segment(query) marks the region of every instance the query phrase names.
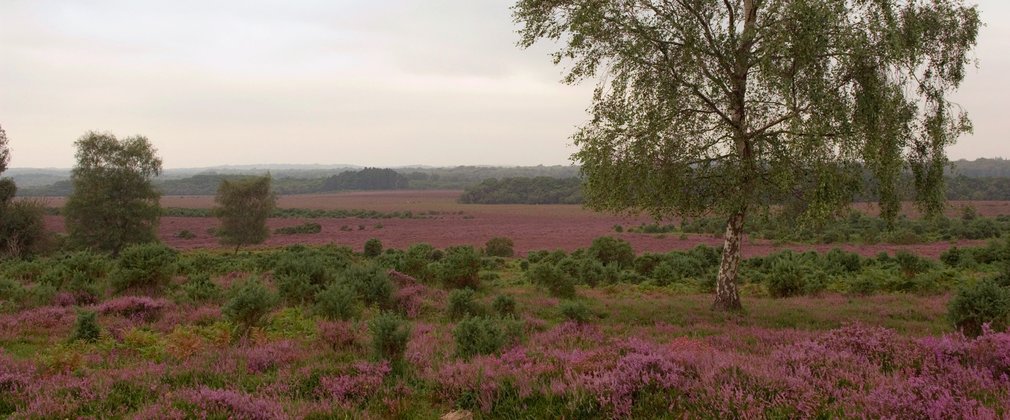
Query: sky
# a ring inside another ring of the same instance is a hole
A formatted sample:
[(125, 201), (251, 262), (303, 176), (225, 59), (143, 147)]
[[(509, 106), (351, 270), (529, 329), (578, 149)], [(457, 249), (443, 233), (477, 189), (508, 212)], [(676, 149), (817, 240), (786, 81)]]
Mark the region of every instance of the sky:
[[(11, 167), (71, 167), (74, 162), (73, 142), (88, 130), (108, 131), (118, 136), (146, 135), (157, 148), (167, 169), (237, 164), (351, 164), (375, 166), (536, 165), (570, 164), (571, 134), (588, 119), (592, 82), (574, 87), (559, 83), (563, 69), (552, 64), (547, 46), (520, 50), (509, 10), (511, 0), (0, 0), (0, 124), (7, 132), (12, 153)], [(954, 100), (970, 114), (976, 130), (948, 150), (951, 158), (1010, 157), (1010, 120), (1005, 115), (1010, 82), (1010, 24), (1010, 1), (978, 0), (985, 26), (975, 53), (979, 66), (971, 70)]]

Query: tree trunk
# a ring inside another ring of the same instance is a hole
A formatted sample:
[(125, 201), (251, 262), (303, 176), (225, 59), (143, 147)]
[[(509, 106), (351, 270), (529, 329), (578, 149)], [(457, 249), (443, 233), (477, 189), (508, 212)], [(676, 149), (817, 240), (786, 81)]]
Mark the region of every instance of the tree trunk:
[(729, 218), (725, 234), (723, 252), (720, 267), (716, 281), (716, 298), (712, 309), (723, 311), (734, 311), (742, 309), (736, 282), (741, 258), (741, 245), (745, 212), (741, 209)]

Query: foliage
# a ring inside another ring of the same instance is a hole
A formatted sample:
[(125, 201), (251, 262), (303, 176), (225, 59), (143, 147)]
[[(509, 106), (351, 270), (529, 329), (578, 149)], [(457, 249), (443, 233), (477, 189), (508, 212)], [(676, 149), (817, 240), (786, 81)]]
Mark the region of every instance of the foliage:
[(411, 328), (409, 324), (397, 315), (392, 313), (383, 313), (373, 318), (369, 323), (369, 328), (372, 338), (372, 350), (374, 358), (381, 360), (386, 360), (394, 363), (402, 360), (405, 351), (410, 337)]
[(504, 294), (496, 296), (492, 303), (493, 310), (501, 317), (515, 317), (517, 314), (517, 310), (515, 298), (514, 299), (511, 295)]
[(476, 301), (475, 292), (469, 289), (456, 289), (449, 293), (447, 302), (447, 313), (450, 319), (457, 320), (470, 316), (480, 316), (485, 312), (483, 307)]
[(72, 333), (70, 337), (70, 341), (79, 341), (94, 342), (98, 340), (100, 335), (100, 327), (97, 319), (97, 315), (96, 311), (78, 310)]
[(587, 323), (592, 319), (594, 315), (588, 306), (583, 302), (576, 300), (563, 300), (558, 307), (559, 311), (564, 318), (570, 321), (581, 323)]
[(312, 222), (308, 222), (300, 225), (283, 227), (274, 230), (275, 234), (289, 235), (298, 234), (319, 234), (322, 230), (322, 226), (318, 223)]
[(632, 268), (635, 258), (635, 254), (633, 249), (627, 241), (611, 237), (601, 237), (594, 239), (588, 251), (590, 257), (606, 265), (614, 265), (620, 268)]
[(353, 288), (364, 303), (377, 306), (384, 309), (390, 308), (392, 304), (392, 297), (394, 290), (394, 286), (388, 275), (380, 267), (369, 264), (364, 265), (353, 265), (341, 273), (337, 278), (336, 282), (347, 285)]
[(466, 204), (578, 204), (582, 202), (581, 182), (580, 178), (563, 178), (537, 177), (535, 178), (505, 178), (500, 180), (493, 178), (483, 180), (480, 184), (468, 186), (460, 197), (458, 202)]
[(391, 190), (404, 189), (407, 187), (408, 181), (406, 177), (391, 169), (373, 168), (365, 168), (358, 171), (345, 171), (337, 175), (331, 176), (323, 181), (323, 191), (351, 190)]
[(223, 295), (221, 289), (217, 284), (213, 282), (208, 274), (201, 273), (190, 276), (189, 280), (181, 286), (186, 299), (192, 302), (197, 302), (214, 301), (218, 299)]
[(65, 220), (70, 242), (78, 246), (111, 252), (117, 254), (128, 245), (155, 241), (155, 230), (160, 214), (159, 199), (160, 195), (151, 184), (151, 179), (161, 173), (162, 163), (147, 138), (139, 136), (118, 140), (114, 135), (89, 132), (75, 142), (77, 163), (72, 172), (73, 192), (68, 199), (64, 208)]
[(318, 293), (315, 298), (315, 313), (331, 320), (346, 320), (354, 318), (360, 314), (360, 310), (358, 306), (358, 297), (354, 289), (347, 284), (333, 283)]
[(1010, 289), (999, 285), (995, 281), (987, 279), (959, 288), (957, 293), (949, 303), (948, 316), (953, 325), (967, 335), (974, 337), (982, 334), (984, 324), (996, 331), (1005, 331), (1010, 324)]
[(175, 272), (178, 258), (178, 252), (161, 244), (140, 244), (129, 246), (123, 250), (110, 277), (113, 288), (118, 291), (136, 288), (157, 292), (169, 284)]
[(499, 352), (508, 340), (505, 332), (496, 320), (491, 318), (471, 316), (457, 323), (452, 332), (456, 345), (456, 354), (460, 357), (468, 359), (476, 355), (485, 355)]
[(273, 309), (277, 300), (275, 295), (257, 278), (253, 277), (246, 280), (235, 288), (231, 297), (222, 308), (222, 314), (230, 321), (236, 325), (241, 334), (247, 334), (254, 327), (261, 325), (267, 314)]
[(379, 256), (382, 252), (383, 248), (382, 244), (380, 240), (375, 238), (371, 238), (365, 242), (363, 252), (365, 257), (370, 258), (374, 258)]
[(485, 245), (484, 250), (485, 255), (496, 257), (502, 257), (509, 258), (514, 256), (514, 243), (511, 238), (503, 237), (496, 237), (488, 240)]
[(788, 197), (803, 219), (820, 220), (849, 203), (861, 183), (863, 164), (877, 181), (883, 218), (894, 221), (899, 205), (898, 177), (903, 168), (911, 168), (918, 203), (930, 217), (942, 212), (945, 148), (971, 127), (966, 115), (947, 99), (963, 80), (981, 24), (977, 7), (959, 1), (929, 2), (786, 1), (688, 2), (641, 1), (633, 4), (574, 0), (517, 0), (512, 16), (520, 26), (520, 46), (530, 47), (542, 40), (557, 46), (554, 63), (569, 62), (565, 83), (599, 80), (590, 110), (593, 119), (573, 136), (585, 183), (586, 203), (595, 210), (643, 210), (658, 216), (695, 215), (708, 211), (724, 218), (726, 229), (724, 263), (718, 276), (715, 309), (740, 309), (736, 287), (740, 242), (748, 210), (768, 206), (767, 197)]
[(214, 215), (220, 220), (221, 224), (217, 231), (217, 235), (221, 243), (225, 245), (234, 245), (236, 249), (244, 245), (250, 245), (262, 243), (269, 235), (269, 230), (266, 225), (266, 221), (276, 206), (276, 197), (271, 189), (271, 176), (263, 176), (246, 180), (223, 180), (218, 189), (215, 201)]
[(480, 256), (474, 248), (470, 246), (458, 246), (445, 249), (445, 255), (441, 260), (434, 264), (434, 271), (436, 276), (443, 285), (448, 288), (467, 288), (476, 289), (480, 287), (479, 274), (481, 267), (481, 260)]
[(575, 296), (575, 284), (571, 277), (554, 265), (547, 263), (532, 264), (526, 275), (528, 280), (533, 284), (546, 288), (552, 297), (571, 298)]

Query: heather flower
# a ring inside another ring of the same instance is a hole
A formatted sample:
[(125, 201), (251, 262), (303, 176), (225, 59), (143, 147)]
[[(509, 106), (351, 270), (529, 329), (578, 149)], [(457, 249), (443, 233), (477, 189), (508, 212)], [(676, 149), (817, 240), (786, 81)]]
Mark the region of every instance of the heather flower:
[(117, 315), (131, 320), (143, 322), (152, 322), (158, 319), (161, 315), (163, 310), (171, 305), (169, 302), (163, 299), (156, 299), (146, 296), (123, 296), (108, 300), (97, 306), (97, 310), (104, 315)]
[(193, 405), (199, 410), (200, 417), (206, 417), (210, 414), (225, 415), (230, 419), (259, 420), (282, 419), (288, 417), (277, 402), (259, 398), (238, 391), (215, 389), (203, 387), (196, 390), (192, 390), (181, 393), (182, 400)]
[(338, 404), (343, 405), (365, 398), (377, 392), (386, 376), (391, 370), (388, 360), (377, 363), (361, 362), (354, 363), (353, 373), (321, 378), (320, 385), (323, 395), (334, 399)]

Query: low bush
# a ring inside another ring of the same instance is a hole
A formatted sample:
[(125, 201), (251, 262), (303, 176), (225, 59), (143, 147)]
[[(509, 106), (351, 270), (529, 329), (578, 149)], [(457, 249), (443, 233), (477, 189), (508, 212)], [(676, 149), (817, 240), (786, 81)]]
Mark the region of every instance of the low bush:
[(410, 336), (411, 329), (409, 324), (398, 315), (391, 313), (381, 313), (369, 322), (369, 330), (372, 337), (372, 341), (371, 345), (374, 359), (385, 360), (395, 363), (402, 361)]
[(300, 225), (284, 227), (278, 228), (274, 230), (274, 234), (286, 235), (301, 234), (319, 234), (322, 230), (322, 226), (318, 223), (312, 222), (308, 222)]
[(169, 284), (175, 272), (178, 255), (177, 251), (160, 244), (140, 244), (127, 247), (121, 252), (115, 268), (110, 276), (112, 286), (118, 293), (130, 289), (136, 289), (149, 292), (157, 292)]
[(991, 279), (985, 279), (974, 284), (961, 287), (948, 304), (948, 318), (954, 326), (965, 334), (972, 337), (980, 335), (983, 331), (983, 325), (988, 324), (993, 331), (1005, 331), (1010, 323), (1010, 289), (1001, 286)]
[(181, 239), (185, 239), (187, 240), (196, 238), (196, 235), (192, 232), (188, 230), (181, 230), (174, 236), (177, 238)]
[(487, 241), (484, 248), (485, 255), (496, 257), (502, 257), (509, 258), (514, 256), (514, 243), (512, 239), (505, 237), (496, 237)]
[(635, 258), (635, 254), (630, 244), (626, 241), (610, 237), (599, 237), (594, 240), (588, 250), (588, 255), (592, 258), (606, 265), (615, 265), (621, 268), (632, 268)]
[(588, 306), (584, 302), (573, 300), (563, 300), (558, 307), (559, 311), (565, 319), (579, 323), (587, 323), (592, 319), (594, 315)]
[(478, 316), (483, 314), (484, 310), (476, 300), (475, 296), (475, 292), (469, 289), (458, 289), (450, 292), (448, 296), (447, 313), (450, 319), (457, 320), (471, 316)]
[(346, 284), (335, 283), (330, 285), (316, 295), (315, 313), (329, 320), (348, 320), (357, 317), (360, 313), (360, 309), (358, 303), (357, 295), (354, 289)]
[(554, 265), (546, 263), (540, 263), (532, 266), (526, 273), (527, 279), (533, 284), (547, 289), (551, 296), (563, 298), (570, 298), (575, 296), (575, 284), (571, 277)]
[(277, 287), (279, 296), (283, 301), (289, 304), (296, 305), (311, 303), (319, 289), (319, 286), (312, 283), (308, 275), (300, 273), (294, 273), (292, 274), (283, 274), (275, 277), (274, 282)]
[(96, 311), (80, 310), (78, 312), (70, 338), (71, 341), (79, 341), (94, 342), (98, 340), (100, 335), (100, 327), (97, 319), (97, 315)]
[(247, 334), (252, 328), (260, 325), (268, 313), (272, 310), (276, 303), (276, 296), (267, 289), (258, 278), (250, 278), (237, 287), (232, 296), (222, 308), (222, 313), (228, 320), (236, 325), (242, 335)]
[(213, 301), (219, 299), (222, 293), (221, 288), (211, 280), (210, 276), (206, 274), (196, 274), (191, 276), (187, 282), (182, 285), (182, 290), (186, 299), (190, 302), (196, 302)]
[(504, 294), (496, 296), (492, 303), (493, 310), (501, 317), (514, 317), (518, 314), (516, 313), (517, 305), (515, 300), (511, 295)]
[(459, 246), (446, 249), (444, 257), (438, 262), (434, 264), (434, 270), (437, 277), (445, 287), (452, 289), (465, 288), (478, 289), (480, 284), (479, 279), (479, 275), (482, 265), (480, 256), (473, 247), (467, 246)]
[(780, 298), (796, 296), (803, 294), (807, 285), (806, 276), (813, 268), (803, 263), (799, 258), (794, 256), (791, 254), (785, 254), (774, 261), (767, 280), (767, 287), (768, 291), (771, 296)]
[(456, 352), (457, 356), (468, 359), (476, 355), (487, 355), (499, 352), (507, 342), (507, 336), (501, 325), (493, 319), (485, 317), (469, 317), (459, 322), (454, 328), (452, 332), (456, 345)]
[(380, 239), (373, 238), (366, 241), (364, 245), (363, 253), (365, 257), (372, 258), (378, 257), (382, 253), (383, 247)]
[(391, 307), (392, 303), (392, 299), (395, 287), (386, 272), (376, 265), (368, 264), (362, 265), (353, 265), (338, 275), (336, 282), (347, 285), (353, 288), (361, 299), (367, 305), (374, 305), (380, 308), (387, 309)]

